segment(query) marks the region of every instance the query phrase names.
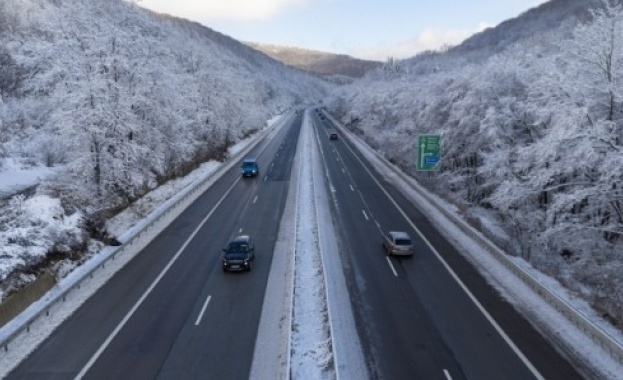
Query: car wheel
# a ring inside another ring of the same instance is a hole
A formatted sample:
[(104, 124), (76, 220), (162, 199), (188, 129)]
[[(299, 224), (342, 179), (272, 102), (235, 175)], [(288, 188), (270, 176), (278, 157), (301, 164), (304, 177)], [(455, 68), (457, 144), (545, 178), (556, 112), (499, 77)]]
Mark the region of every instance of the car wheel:
[(223, 272), (227, 272), (227, 268), (223, 266), (222, 269)]
[(248, 265), (248, 269), (246, 270), (251, 271), (253, 266), (253, 261), (250, 261)]

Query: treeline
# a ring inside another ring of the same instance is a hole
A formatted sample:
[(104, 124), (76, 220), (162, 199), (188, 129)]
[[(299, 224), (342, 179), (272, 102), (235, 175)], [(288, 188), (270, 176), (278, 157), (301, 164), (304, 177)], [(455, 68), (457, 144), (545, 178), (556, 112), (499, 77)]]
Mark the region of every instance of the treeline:
[[(58, 176), (40, 183), (37, 192), (38, 200), (30, 201), (21, 196), (0, 206), (0, 281), (15, 273), (36, 273), (51, 255), (61, 258), (83, 252), (90, 237), (107, 240), (102, 227), (107, 219), (162, 183), (185, 174), (207, 160), (224, 158), (230, 145), (265, 127), (267, 120), (301, 103), (319, 101), (327, 92), (327, 83), (281, 64), (219, 33), (192, 22), (154, 14), (124, 0), (1, 0), (0, 5), (0, 166), (4, 158), (11, 158), (25, 166), (44, 165), (57, 168)], [(53, 204), (53, 222), (25, 211), (39, 208), (37, 201)]]
[[(431, 190), (458, 205), (468, 219), (474, 221), (509, 253), (523, 257), (544, 272), (554, 276), (617, 321), (623, 321), (623, 214), (623, 7), (613, 1), (593, 10), (589, 21), (578, 24), (571, 39), (553, 31), (520, 41), (498, 54), (472, 63), (454, 55), (428, 53), (410, 62), (388, 61), (384, 68), (366, 79), (336, 93), (329, 107), (352, 129)], [(441, 170), (434, 174), (415, 172), (416, 136), (425, 133), (441, 134), (443, 140)]]
[(18, 154), (49, 166), (64, 165), (67, 170), (58, 182), (48, 184), (58, 195), (87, 211), (122, 208), (155, 186), (171, 178), (182, 175), (206, 160), (223, 158), (229, 145), (263, 127), (267, 119), (307, 99), (319, 99), (325, 90), (321, 82), (285, 67), (227, 37), (191, 22), (155, 15), (121, 0), (77, 0), (53, 1), (7, 0), (0, 3), (0, 93), (2, 97), (2, 138), (5, 154)]

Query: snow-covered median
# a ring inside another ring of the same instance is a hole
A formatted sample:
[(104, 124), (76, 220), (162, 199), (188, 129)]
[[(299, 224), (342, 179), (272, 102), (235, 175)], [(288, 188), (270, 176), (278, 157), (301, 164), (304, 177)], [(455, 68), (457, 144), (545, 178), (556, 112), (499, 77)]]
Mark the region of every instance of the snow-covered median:
[(291, 356), (292, 378), (297, 379), (328, 379), (335, 378), (335, 370), (333, 360), (333, 349), (325, 284), (323, 259), (321, 253), (319, 239), (319, 230), (317, 214), (316, 193), (321, 190), (315, 180), (316, 174), (313, 151), (316, 145), (310, 131), (309, 118), (306, 117), (303, 125), (302, 136), (301, 168), (299, 180), (296, 231), (294, 292)]
[(289, 193), (281, 223), (272, 263), (256, 345), (251, 374), (251, 379), (364, 379), (369, 378), (355, 324), (340, 258), (334, 224), (329, 209), (329, 201), (320, 152), (310, 119), (307, 114), (304, 119), (292, 172)]

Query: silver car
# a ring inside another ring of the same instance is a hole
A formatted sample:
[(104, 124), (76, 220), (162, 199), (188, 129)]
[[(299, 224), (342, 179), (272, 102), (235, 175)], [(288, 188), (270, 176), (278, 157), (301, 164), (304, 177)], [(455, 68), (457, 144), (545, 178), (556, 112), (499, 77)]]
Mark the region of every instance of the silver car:
[(413, 246), (412, 241), (410, 237), (406, 232), (398, 231), (391, 231), (383, 235), (383, 246), (386, 251), (386, 254), (391, 255), (402, 255), (409, 256), (413, 255)]

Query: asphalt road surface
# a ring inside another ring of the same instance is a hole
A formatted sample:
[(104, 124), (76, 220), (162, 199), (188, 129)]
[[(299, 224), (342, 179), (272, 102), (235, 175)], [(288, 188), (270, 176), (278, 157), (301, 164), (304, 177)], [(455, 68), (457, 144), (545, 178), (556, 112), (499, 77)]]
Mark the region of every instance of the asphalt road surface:
[[(248, 379), (272, 254), (287, 193), (289, 176), (301, 125), (301, 115), (291, 119), (272, 140), (262, 142), (248, 156), (257, 156), (260, 167), (260, 176), (242, 179), (237, 165), (204, 194), (67, 320), (34, 352), (8, 375), (7, 379), (68, 379), (83, 376), (87, 379)], [(229, 239), (239, 234), (249, 234), (255, 238), (256, 259), (252, 272), (224, 273), (221, 269), (221, 250)]]
[[(237, 166), (228, 172), (69, 318), (25, 360), (8, 375), (8, 379), (67, 379), (79, 377), (96, 379), (247, 379), (249, 374), (272, 255), (284, 206), (301, 123), (301, 115), (291, 119), (273, 138), (263, 141), (249, 155), (258, 157), (260, 176), (242, 179)], [(379, 379), (577, 379), (581, 378), (568, 362), (524, 320), (432, 226), (422, 214), (354, 152), (344, 138), (329, 140), (329, 133), (334, 130), (329, 121), (312, 111), (311, 115), (326, 168), (327, 184), (340, 247), (339, 252), (351, 298), (357, 327), (372, 377)], [(256, 260), (252, 272), (223, 273), (220, 264), (221, 250), (229, 239), (239, 234), (250, 234), (256, 241)], [(404, 230), (414, 239), (416, 254), (410, 258), (387, 257), (382, 249), (380, 231)]]
[[(341, 254), (358, 328), (372, 376), (381, 379), (515, 379), (520, 380), (540, 378), (555, 379), (577, 379), (582, 378), (563, 357), (523, 319), (431, 225), (425, 217), (352, 149), (345, 138), (330, 140), (330, 134), (336, 131), (329, 120), (314, 112), (314, 122), (327, 168), (328, 190), (332, 193), (334, 218), (340, 228)], [(415, 253), (413, 257), (387, 257), (381, 243), (381, 231), (406, 231), (414, 241)], [(469, 295), (432, 251), (433, 247), (469, 289)], [(425, 242), (422, 235), (431, 243), (432, 248)]]

